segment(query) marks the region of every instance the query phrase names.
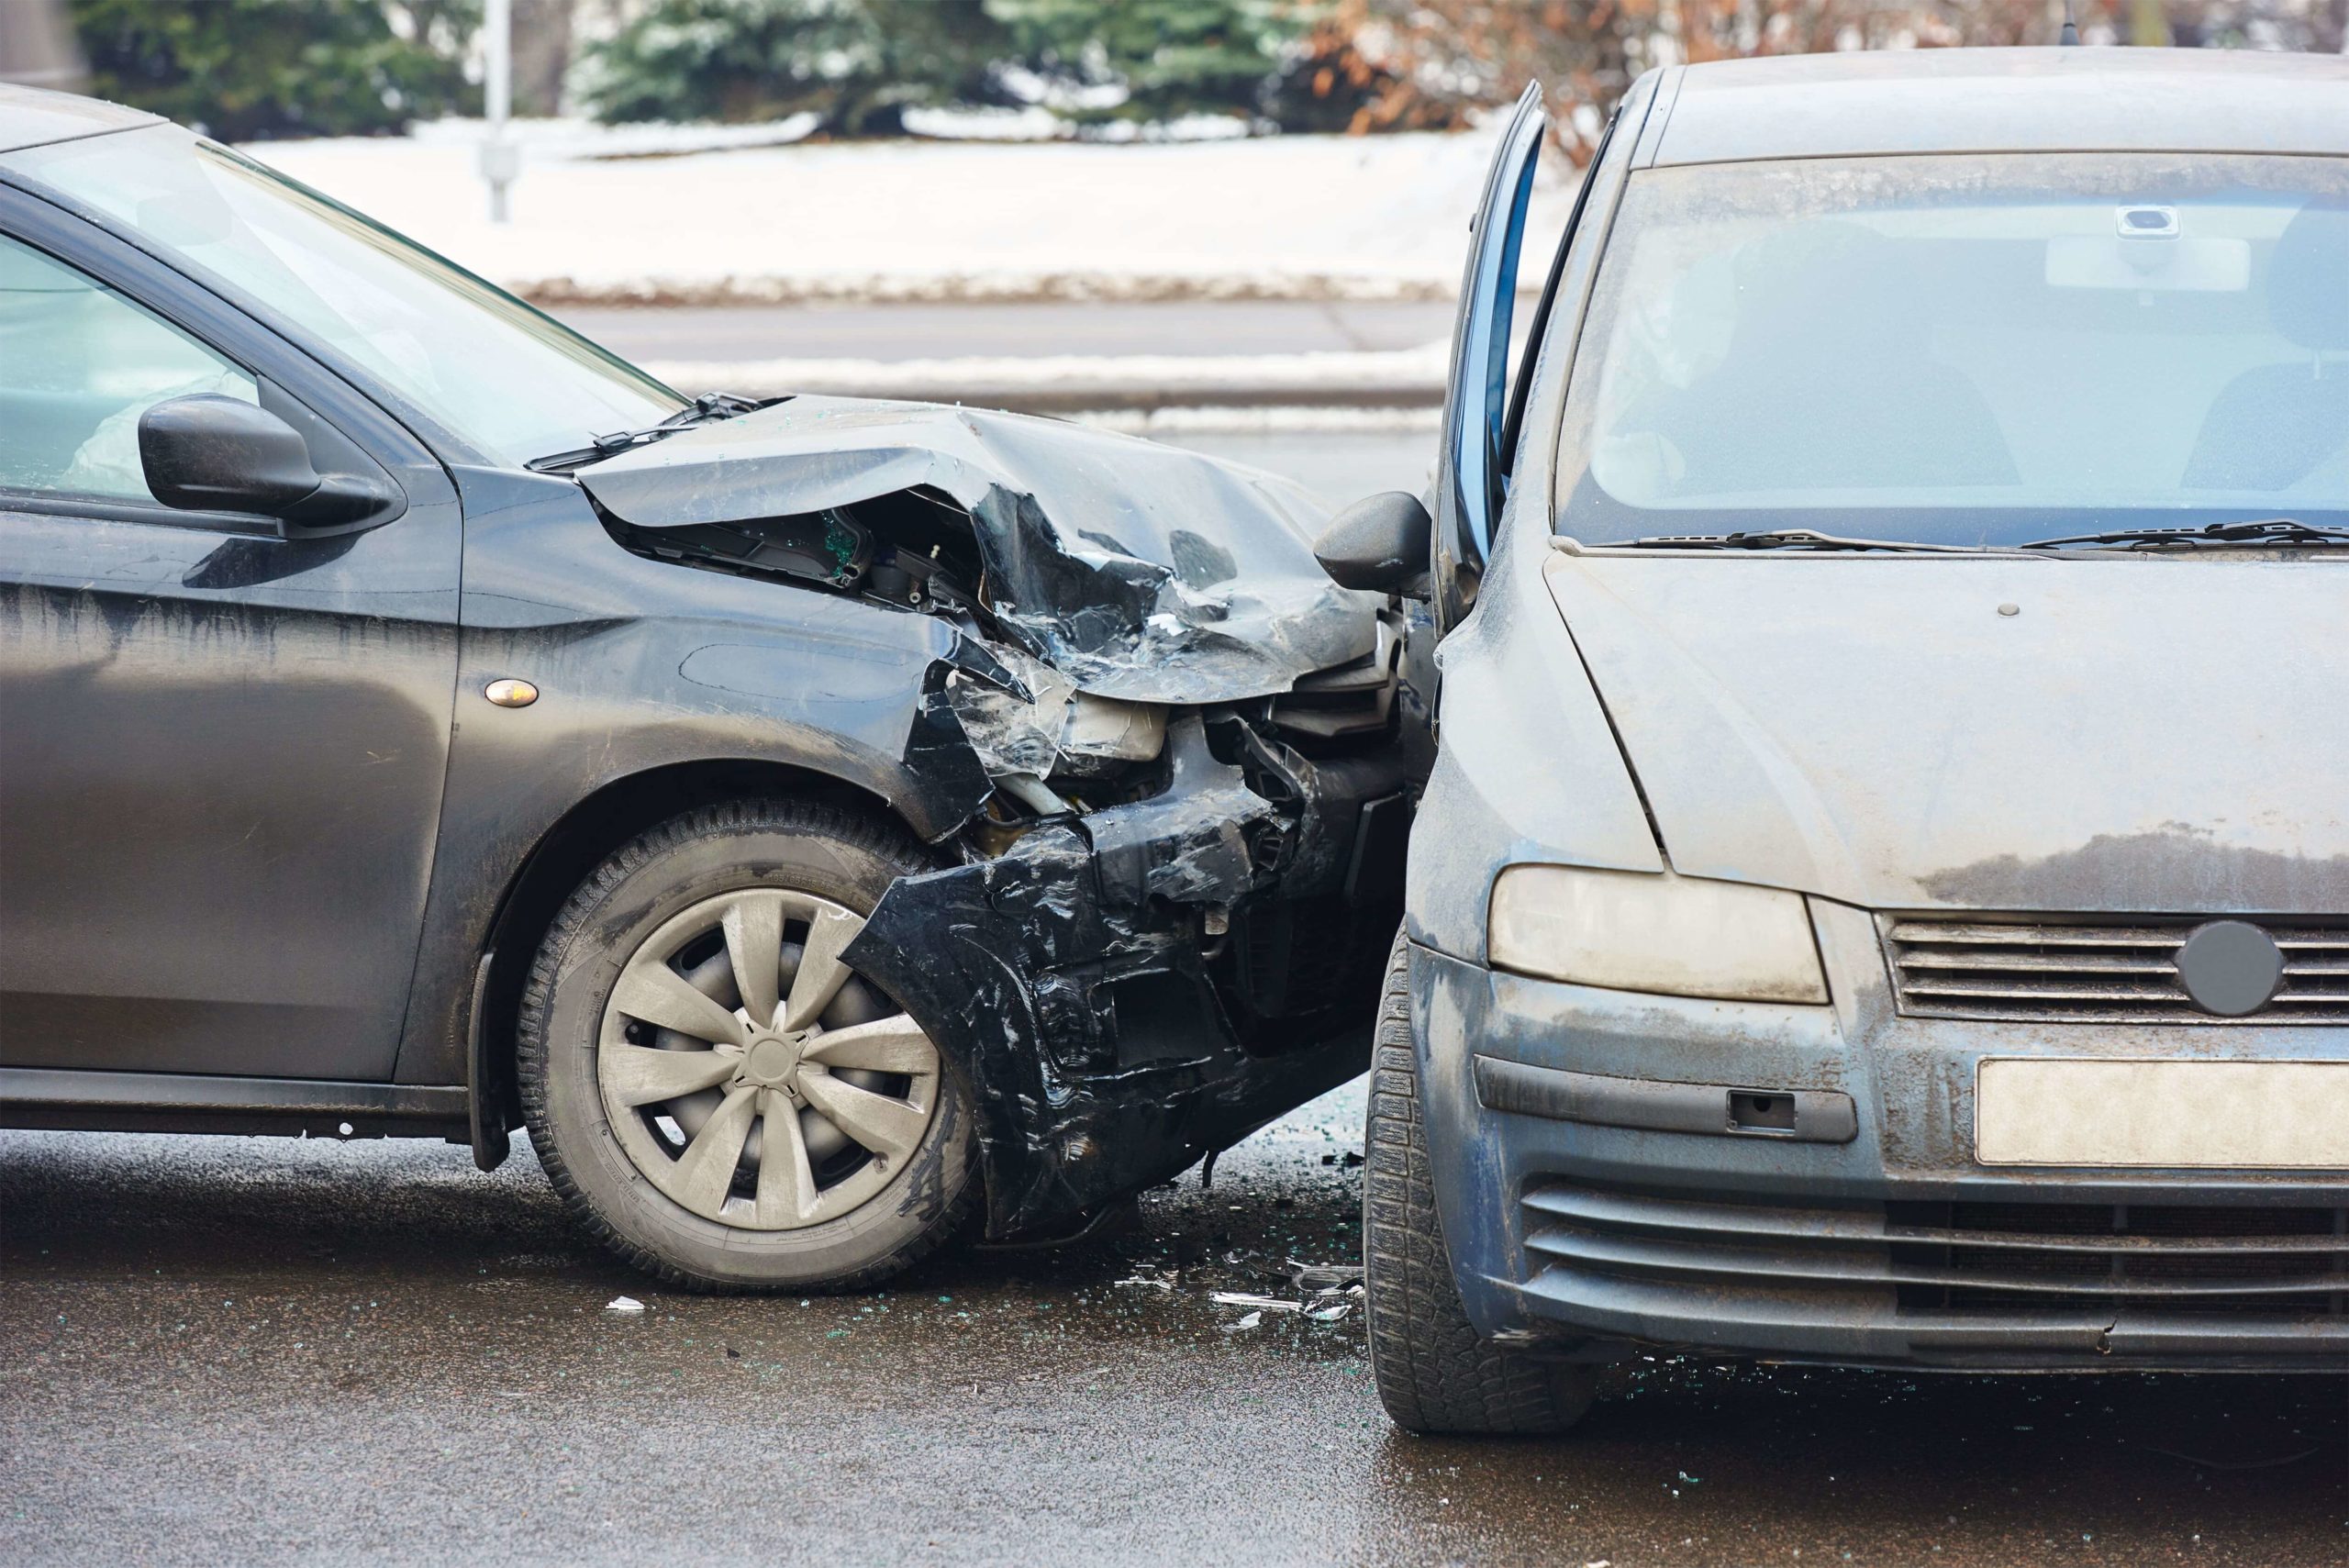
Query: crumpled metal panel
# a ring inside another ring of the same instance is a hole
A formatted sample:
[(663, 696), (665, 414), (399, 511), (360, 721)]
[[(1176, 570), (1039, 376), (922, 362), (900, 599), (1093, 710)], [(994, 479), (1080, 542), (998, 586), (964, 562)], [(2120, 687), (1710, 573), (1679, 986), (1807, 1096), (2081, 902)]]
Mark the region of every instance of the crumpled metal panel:
[(1067, 762), (1078, 764), (1146, 762), (1158, 757), (1165, 739), (1166, 708), (1078, 693), (1067, 677), (1043, 663), (1007, 649), (996, 651), (1004, 674), (955, 682), (948, 691), (973, 751), (990, 774), (1026, 773), (1042, 779)]
[(1325, 510), (1304, 490), (1284, 480), (1199, 454), (1051, 419), (931, 405), (803, 395), (755, 412), (695, 428), (578, 470), (577, 477), (602, 508), (633, 527), (653, 529), (812, 514), (918, 488), (945, 494), (971, 514), (994, 616), (1003, 630), (1091, 694), (1137, 702), (1209, 704), (1286, 692), (1298, 677), (1371, 652), (1380, 599), (1331, 584), (1310, 552)]

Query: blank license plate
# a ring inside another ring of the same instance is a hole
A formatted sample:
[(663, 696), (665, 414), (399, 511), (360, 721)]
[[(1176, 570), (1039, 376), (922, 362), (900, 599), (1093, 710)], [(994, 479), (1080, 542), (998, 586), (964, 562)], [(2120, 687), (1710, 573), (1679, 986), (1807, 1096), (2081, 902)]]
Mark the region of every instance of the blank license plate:
[(1978, 1065), (1976, 1103), (1976, 1158), (1990, 1165), (2307, 1169), (2349, 1168), (2349, 1062), (2241, 1062), (1988, 1059)]

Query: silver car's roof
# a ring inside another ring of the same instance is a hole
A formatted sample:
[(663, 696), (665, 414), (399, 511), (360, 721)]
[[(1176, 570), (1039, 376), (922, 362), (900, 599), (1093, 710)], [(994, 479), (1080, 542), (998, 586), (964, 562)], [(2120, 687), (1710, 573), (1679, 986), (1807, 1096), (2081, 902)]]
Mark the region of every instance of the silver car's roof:
[(2229, 50), (2074, 47), (1906, 50), (1776, 56), (1673, 68), (1657, 84), (1656, 111), (1642, 137), (1642, 163), (1687, 164), (1758, 160), (1939, 152), (2093, 150), (2349, 155), (2349, 57)]
[(0, 83), (0, 152), (160, 122), (160, 117), (98, 99)]

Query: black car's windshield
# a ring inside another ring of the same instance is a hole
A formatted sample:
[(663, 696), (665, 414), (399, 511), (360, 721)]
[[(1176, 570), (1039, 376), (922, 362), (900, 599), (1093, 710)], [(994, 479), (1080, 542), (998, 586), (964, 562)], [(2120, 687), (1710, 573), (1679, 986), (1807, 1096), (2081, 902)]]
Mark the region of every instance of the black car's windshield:
[(515, 298), (364, 217), (229, 150), (173, 128), (157, 127), (0, 154), (0, 164), (115, 218), (200, 274), (286, 317), (400, 397), (496, 460), (514, 464), (586, 443), (596, 435), (655, 425), (685, 406), (675, 394)]
[(1632, 176), (1609, 241), (1572, 377), (1561, 470), (1562, 531), (1586, 542), (1796, 528), (1889, 540), (2004, 545), (2122, 528), (2174, 527), (2287, 515), (2312, 526), (2349, 525), (2349, 161), (2321, 158), (2066, 154), (1930, 156), (1735, 164), (1645, 171)]

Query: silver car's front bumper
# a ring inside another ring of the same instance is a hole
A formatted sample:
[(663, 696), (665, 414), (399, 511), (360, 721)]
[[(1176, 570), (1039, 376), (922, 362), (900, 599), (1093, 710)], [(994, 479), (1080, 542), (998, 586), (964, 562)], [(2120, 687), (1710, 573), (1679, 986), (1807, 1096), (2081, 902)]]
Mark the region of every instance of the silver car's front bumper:
[(1984, 1166), (1975, 1159), (1974, 1084), (1983, 1060), (2349, 1062), (2349, 1028), (2054, 1024), (1923, 1018), (1898, 1014), (1875, 921), (1866, 913), (1820, 902), (1813, 911), (1835, 1001), (1818, 1008), (1655, 997), (1526, 979), (1414, 949), (1414, 1018), (1440, 1209), (1464, 1304), (1482, 1330), (1598, 1355), (1631, 1341), (1774, 1358), (1868, 1364), (2021, 1369), (2156, 1367), (2339, 1370), (2349, 1365), (2349, 1172)]

